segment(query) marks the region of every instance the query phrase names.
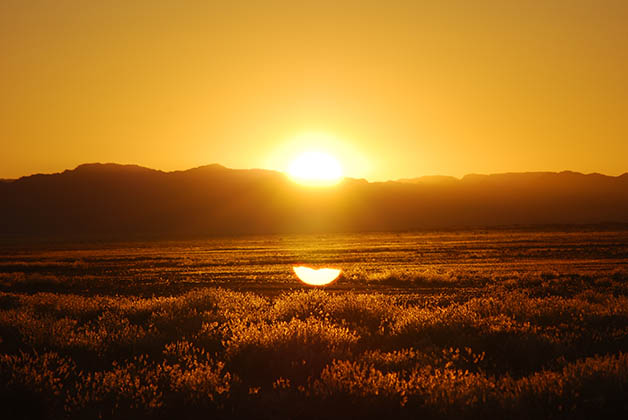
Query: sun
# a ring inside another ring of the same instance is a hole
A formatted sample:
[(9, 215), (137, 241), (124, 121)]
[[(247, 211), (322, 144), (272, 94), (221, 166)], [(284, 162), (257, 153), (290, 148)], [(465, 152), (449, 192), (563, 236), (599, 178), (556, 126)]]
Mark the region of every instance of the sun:
[(305, 185), (316, 186), (328, 186), (337, 184), (342, 179), (343, 173), (341, 165), (336, 158), (328, 154), (317, 151), (306, 151), (297, 156), (291, 163), (288, 169), (288, 173), (295, 182)]

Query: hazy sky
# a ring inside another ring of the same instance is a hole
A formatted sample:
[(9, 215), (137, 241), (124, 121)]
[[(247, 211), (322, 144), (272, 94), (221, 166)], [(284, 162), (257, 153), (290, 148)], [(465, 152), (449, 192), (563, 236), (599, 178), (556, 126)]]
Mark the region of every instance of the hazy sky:
[(0, 9), (0, 177), (10, 178), (38, 172), (55, 172), (87, 162), (133, 163), (164, 170), (184, 169), (216, 162), (234, 168), (263, 167), (284, 170), (293, 154), (313, 142), (339, 158), (347, 175), (375, 180), (435, 174), (460, 176), (469, 173), (568, 169), (617, 175), (628, 169), (628, 0), (366, 1), (265, 1), (1, 0)]

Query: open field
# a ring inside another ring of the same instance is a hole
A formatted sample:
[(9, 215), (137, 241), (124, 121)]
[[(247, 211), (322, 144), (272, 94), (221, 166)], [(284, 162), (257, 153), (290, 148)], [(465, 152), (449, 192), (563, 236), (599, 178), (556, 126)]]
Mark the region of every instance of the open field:
[[(0, 400), (9, 418), (259, 418), (379, 418), (385, 414), (401, 418), (559, 418), (624, 417), (628, 408), (628, 231), (494, 231), (248, 237), (179, 242), (0, 245)], [(315, 291), (299, 283), (290, 270), (296, 263), (343, 268), (345, 274), (333, 285)]]

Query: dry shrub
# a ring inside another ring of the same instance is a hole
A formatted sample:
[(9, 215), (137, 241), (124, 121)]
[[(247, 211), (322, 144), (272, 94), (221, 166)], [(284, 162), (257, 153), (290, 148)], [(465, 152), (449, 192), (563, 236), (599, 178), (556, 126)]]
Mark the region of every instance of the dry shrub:
[(355, 332), (327, 321), (310, 318), (303, 320), (295, 318), (287, 322), (283, 321), (271, 323), (264, 322), (251, 324), (237, 323), (230, 326), (230, 336), (224, 344), (226, 356), (232, 366), (238, 373), (254, 380), (281, 377), (291, 378), (294, 382), (303, 381), (309, 376), (318, 374), (322, 366), (334, 358), (347, 357), (359, 338)]
[(294, 318), (304, 320), (308, 318), (326, 319), (356, 331), (363, 339), (372, 338), (380, 333), (390, 321), (390, 317), (397, 311), (396, 298), (377, 294), (349, 294), (335, 295), (322, 291), (315, 290), (311, 291), (295, 292), (283, 295), (275, 300), (269, 317), (274, 320), (287, 321)]
[(73, 361), (51, 352), (43, 353), (25, 353), (21, 352), (15, 355), (0, 354), (0, 401), (5, 418), (61, 418), (66, 408), (67, 393), (72, 390), (74, 382), (78, 376), (77, 368)]

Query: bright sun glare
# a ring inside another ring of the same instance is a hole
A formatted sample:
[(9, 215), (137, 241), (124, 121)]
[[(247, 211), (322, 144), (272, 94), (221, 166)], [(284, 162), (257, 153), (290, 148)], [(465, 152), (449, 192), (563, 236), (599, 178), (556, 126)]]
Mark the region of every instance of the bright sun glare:
[(341, 179), (343, 174), (341, 166), (337, 159), (328, 154), (316, 151), (308, 151), (301, 154), (293, 160), (288, 169), (288, 173), (292, 179), (301, 184), (315, 186), (327, 186), (337, 184)]
[(309, 267), (301, 266), (295, 266), (293, 269), (298, 278), (304, 283), (313, 286), (324, 286), (329, 284), (338, 278), (341, 273), (341, 269), (327, 268), (313, 269)]

